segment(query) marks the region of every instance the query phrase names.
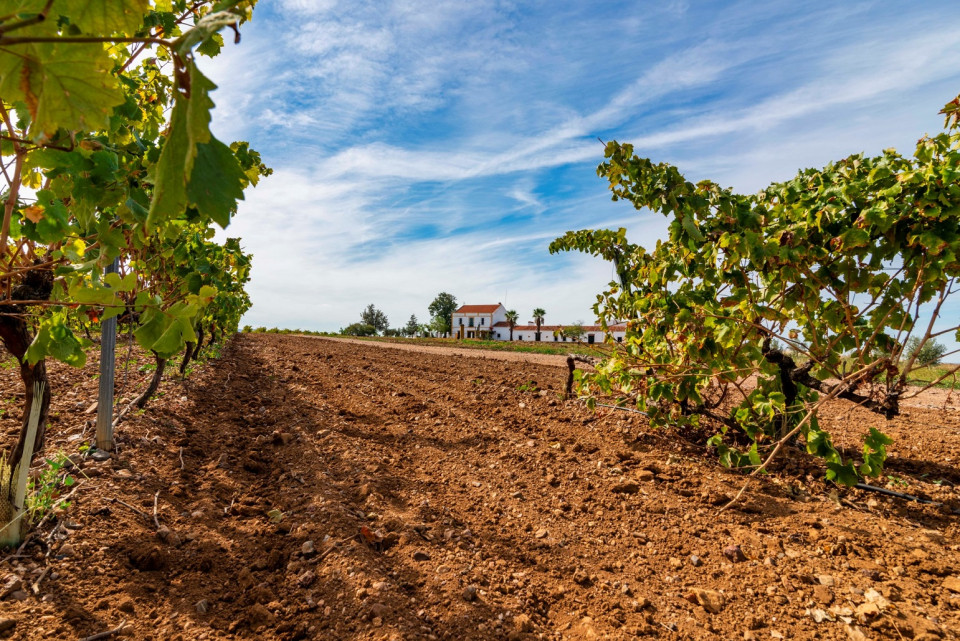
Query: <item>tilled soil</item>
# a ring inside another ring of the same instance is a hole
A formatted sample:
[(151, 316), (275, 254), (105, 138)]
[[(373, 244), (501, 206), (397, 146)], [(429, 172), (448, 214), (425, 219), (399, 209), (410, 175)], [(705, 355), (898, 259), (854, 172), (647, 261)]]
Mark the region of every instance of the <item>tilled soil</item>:
[[(720, 509), (745, 483), (742, 475), (722, 469), (702, 448), (703, 435), (653, 431), (638, 414), (589, 412), (575, 401), (562, 401), (565, 367), (388, 349), (373, 345), (292, 336), (242, 335), (184, 382), (168, 382), (146, 411), (120, 425), (118, 452), (108, 461), (79, 460), (83, 473), (66, 514), (45, 523), (18, 556), (0, 562), (0, 633), (15, 639), (78, 639), (127, 624), (120, 634), (139, 639), (481, 639), (702, 638), (949, 639), (960, 630), (960, 553), (956, 509), (960, 423), (956, 412), (915, 407), (890, 424), (864, 411), (832, 406), (824, 419), (838, 443), (852, 449), (871, 424), (895, 436), (887, 477), (875, 482), (944, 504), (927, 505), (824, 484), (818, 464), (794, 453), (789, 464), (751, 483), (734, 507)], [(83, 371), (51, 366), (55, 397), (48, 455), (60, 448), (73, 456), (91, 435), (94, 357)], [(0, 390), (7, 398), (20, 392), (15, 370), (1, 371)], [(14, 410), (1, 420), (7, 446), (18, 428)], [(134, 364), (129, 381), (147, 382)]]

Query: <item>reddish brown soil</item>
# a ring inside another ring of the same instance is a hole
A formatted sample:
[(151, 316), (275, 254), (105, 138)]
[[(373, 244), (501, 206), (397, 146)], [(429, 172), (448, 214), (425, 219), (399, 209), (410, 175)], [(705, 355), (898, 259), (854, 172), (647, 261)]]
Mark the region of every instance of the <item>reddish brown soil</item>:
[[(955, 412), (915, 408), (889, 425), (869, 413), (833, 406), (826, 419), (838, 442), (852, 449), (870, 424), (894, 434), (889, 473), (896, 488), (948, 504), (923, 505), (823, 484), (817, 464), (803, 458), (750, 485), (736, 508), (718, 510), (743, 484), (743, 476), (721, 469), (701, 446), (702, 435), (651, 431), (640, 415), (589, 413), (576, 402), (557, 398), (567, 371), (554, 366), (412, 352), (312, 338), (246, 334), (186, 380), (163, 383), (164, 396), (119, 428), (119, 452), (107, 462), (81, 461), (84, 478), (66, 515), (37, 532), (20, 557), (0, 562), (0, 586), (6, 574), (23, 578), (27, 594), (0, 600), (0, 619), (16, 622), (5, 634), (14, 639), (78, 639), (128, 623), (123, 634), (136, 639), (568, 639), (656, 637), (735, 639), (957, 638), (960, 627), (960, 545), (956, 516), (960, 422)], [(85, 411), (95, 396), (95, 358), (83, 371), (51, 366), (55, 400), (48, 453), (60, 449), (72, 454), (92, 435)], [(0, 391), (6, 399), (20, 392), (14, 369), (1, 371)], [(13, 408), (1, 423), (8, 446), (18, 425)], [(147, 374), (132, 368), (129, 381), (145, 386)], [(159, 535), (152, 516), (156, 494), (158, 522), (166, 529)]]

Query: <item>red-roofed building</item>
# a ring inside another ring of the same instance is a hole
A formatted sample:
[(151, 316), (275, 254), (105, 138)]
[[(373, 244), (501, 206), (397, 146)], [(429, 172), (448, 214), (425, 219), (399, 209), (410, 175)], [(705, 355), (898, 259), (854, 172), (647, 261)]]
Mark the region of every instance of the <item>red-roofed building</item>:
[(497, 322), (506, 322), (506, 309), (501, 303), (485, 305), (463, 305), (452, 314), (452, 337), (459, 339), (472, 338), (481, 339), (490, 339), (492, 328)]

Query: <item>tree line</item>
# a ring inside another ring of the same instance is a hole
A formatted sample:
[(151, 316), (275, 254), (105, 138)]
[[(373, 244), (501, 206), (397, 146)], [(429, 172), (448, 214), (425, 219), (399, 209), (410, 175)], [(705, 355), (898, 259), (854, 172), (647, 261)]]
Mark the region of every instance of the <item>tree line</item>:
[(436, 335), (445, 336), (451, 332), (451, 316), (458, 306), (457, 299), (453, 294), (441, 291), (429, 305), (430, 321), (422, 324), (413, 313), (406, 324), (397, 328), (390, 328), (388, 318), (385, 313), (372, 303), (362, 310), (360, 316), (360, 321), (341, 329), (339, 334), (350, 336), (374, 336), (378, 335), (400, 337), (411, 337)]

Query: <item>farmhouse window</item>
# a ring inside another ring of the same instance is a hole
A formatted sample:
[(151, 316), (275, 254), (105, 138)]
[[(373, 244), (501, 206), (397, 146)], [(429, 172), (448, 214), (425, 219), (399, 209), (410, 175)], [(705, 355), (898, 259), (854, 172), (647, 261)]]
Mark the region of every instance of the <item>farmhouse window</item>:
[(473, 327), (474, 325), (474, 319), (475, 318), (471, 317), (469, 319), (469, 327)]

